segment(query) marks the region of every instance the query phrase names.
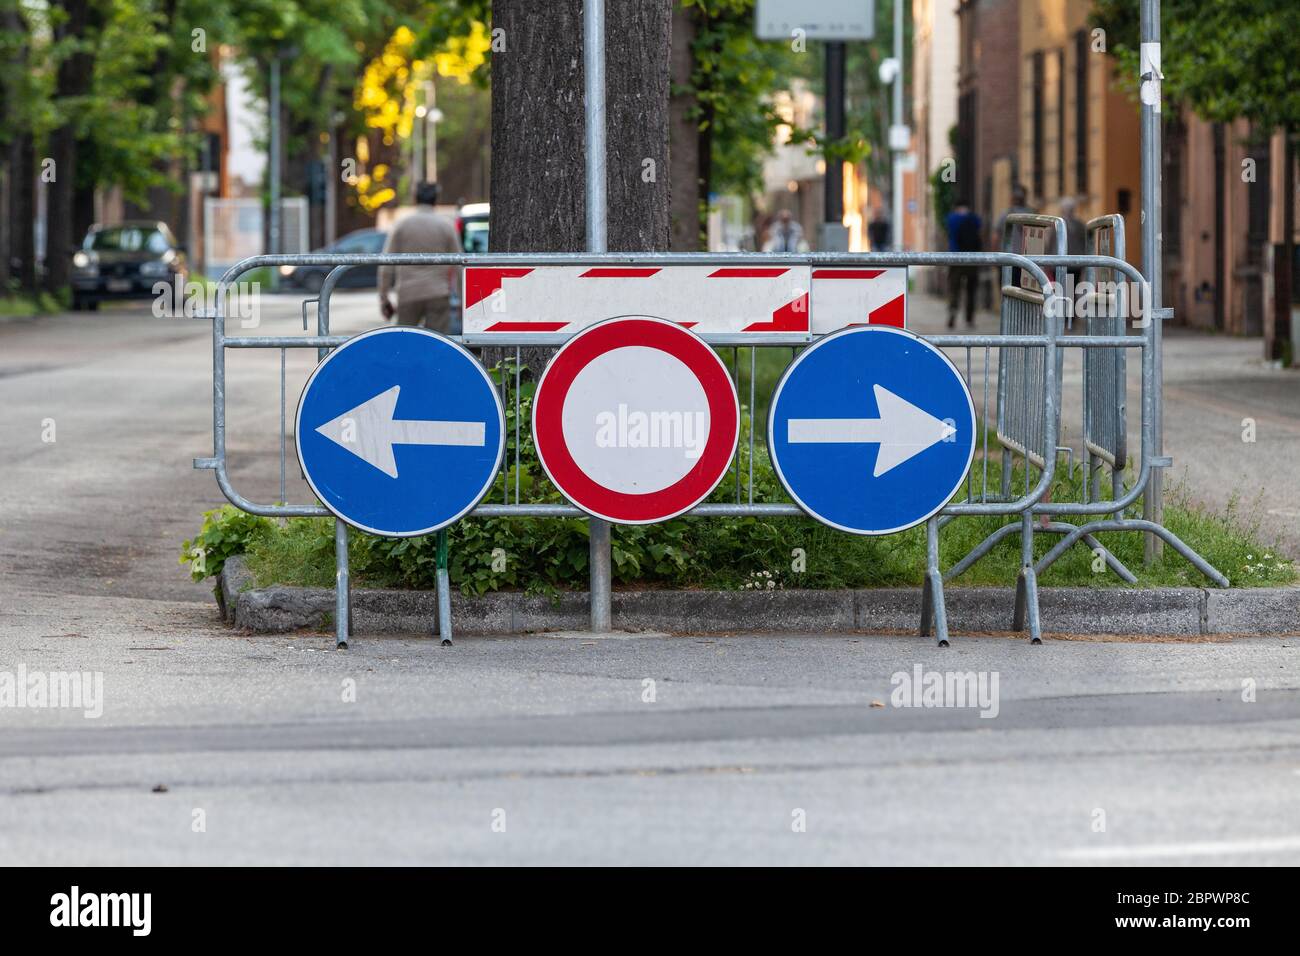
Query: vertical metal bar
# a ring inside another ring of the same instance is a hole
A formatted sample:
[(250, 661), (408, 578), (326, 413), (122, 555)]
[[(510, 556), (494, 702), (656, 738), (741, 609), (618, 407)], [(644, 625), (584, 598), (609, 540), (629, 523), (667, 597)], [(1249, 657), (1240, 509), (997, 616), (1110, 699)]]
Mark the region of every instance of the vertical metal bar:
[(286, 490), (286, 349), (281, 347), (280, 352), (280, 464), (279, 473), (280, 481), (279, 486), (280, 492), (279, 503), (283, 504), (287, 502)]
[[(741, 500), (741, 454), (738, 442), (734, 462), (735, 503), (739, 504)], [(735, 346), (733, 350), (733, 380), (739, 393), (740, 382), (739, 346)]]
[[(1155, 318), (1162, 303), (1162, 231), (1161, 224), (1162, 152), (1160, 54), (1160, 0), (1142, 0), (1140, 12), (1140, 36), (1141, 40), (1140, 81), (1142, 87), (1141, 126), (1142, 246), (1143, 271), (1148, 283), (1151, 320), (1156, 323), (1152, 336), (1153, 387), (1150, 456), (1163, 456), (1163, 350), (1161, 320)], [(1143, 517), (1158, 524), (1163, 522), (1163, 471), (1152, 468), (1144, 494)], [(1160, 560), (1163, 552), (1163, 539), (1150, 533), (1145, 540), (1144, 561), (1150, 565)]]
[(521, 347), (517, 346), (515, 350), (514, 415), (514, 430), (515, 452), (514, 456), (515, 468), (515, 502), (519, 504), (521, 492), (520, 485), (520, 413), (521, 408), (520, 389), (521, 359)]
[[(966, 346), (966, 382), (968, 390), (971, 388), (972, 380), (971, 346)], [(966, 481), (967, 489), (966, 501), (971, 501), (973, 497), (973, 477), (972, 470), (968, 468)]]
[(341, 649), (347, 649), (350, 632), (350, 575), (348, 557), (348, 526), (342, 521), (335, 518), (336, 586), (336, 607), (335, 614), (336, 636), (336, 646)]
[(448, 566), (448, 537), (446, 528), (436, 534), (436, 568), (438, 615), (438, 630), (441, 646), (452, 646), (452, 639), (451, 599)]
[(987, 502), (989, 452), (988, 431), (989, 419), (988, 406), (990, 355), (992, 349), (986, 345), (984, 353), (983, 407), (982, 411), (983, 431), (983, 469), (981, 502)]
[(753, 480), (755, 431), (757, 427), (755, 412), (756, 347), (751, 346), (750, 351), (751, 356), (749, 390), (749, 414), (750, 418), (749, 441), (748, 490), (748, 503), (753, 505), (754, 497), (754, 485)]
[[(504, 348), (501, 353), (500, 367), (501, 387), (501, 399), (503, 408), (509, 407), (508, 368), (508, 362)], [(502, 489), (502, 503), (509, 505), (509, 456), (503, 456), (501, 467)]]
[[(585, 154), (585, 212), (587, 251), (594, 253), (607, 252), (607, 208), (605, 94), (605, 0), (583, 0), (584, 34)], [(590, 626), (593, 632), (607, 632), (611, 629), (612, 599), (611, 537), (609, 523), (598, 519), (589, 520)]]

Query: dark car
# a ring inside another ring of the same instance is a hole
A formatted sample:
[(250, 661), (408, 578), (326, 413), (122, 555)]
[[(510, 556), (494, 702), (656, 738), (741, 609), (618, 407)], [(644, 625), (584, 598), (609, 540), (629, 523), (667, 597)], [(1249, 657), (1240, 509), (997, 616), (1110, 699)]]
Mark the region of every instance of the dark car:
[(458, 212), (456, 225), (465, 253), (482, 253), (488, 251), (490, 203), (475, 203), (461, 206)]
[[(332, 243), (313, 252), (317, 254), (376, 254), (382, 252), (387, 233), (377, 229), (363, 229), (351, 232)], [(280, 266), (280, 273), (282, 280), (314, 294), (319, 292), (332, 266), (301, 265), (297, 266)], [(378, 284), (378, 267), (373, 265), (353, 267), (343, 274), (337, 284), (338, 288), (375, 288)]]
[(165, 223), (153, 221), (130, 221), (114, 225), (95, 225), (88, 232), (80, 249), (73, 254), (71, 276), (74, 309), (96, 309), (101, 300), (152, 297), (158, 283), (184, 283), (187, 272), (185, 251)]

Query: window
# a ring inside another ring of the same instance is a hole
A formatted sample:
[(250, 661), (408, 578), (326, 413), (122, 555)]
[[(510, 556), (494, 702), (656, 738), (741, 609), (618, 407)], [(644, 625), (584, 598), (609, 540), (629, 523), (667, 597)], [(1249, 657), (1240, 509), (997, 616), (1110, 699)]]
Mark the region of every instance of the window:
[(166, 237), (158, 230), (138, 227), (114, 227), (95, 231), (87, 237), (86, 248), (103, 251), (139, 252), (144, 250), (159, 256), (171, 246)]

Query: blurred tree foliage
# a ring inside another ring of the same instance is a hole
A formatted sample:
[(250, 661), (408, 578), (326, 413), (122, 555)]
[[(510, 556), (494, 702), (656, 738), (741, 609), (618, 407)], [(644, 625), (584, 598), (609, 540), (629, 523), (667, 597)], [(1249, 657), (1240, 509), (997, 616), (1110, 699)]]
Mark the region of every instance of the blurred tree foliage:
[[(1280, 129), (1285, 135), (1282, 206), (1286, 218), (1282, 253), (1274, 264), (1277, 296), (1284, 314), (1289, 314), (1289, 301), (1294, 301), (1293, 283), (1296, 154), (1300, 123), (1300, 3), (1296, 0), (1162, 0), (1161, 49), (1164, 97), (1209, 121), (1227, 123), (1242, 119), (1250, 121), (1254, 137), (1265, 138)], [(1140, 8), (1134, 0), (1095, 0), (1091, 16), (1092, 27), (1102, 29), (1107, 51), (1117, 59), (1117, 74), (1136, 92), (1140, 62)], [(1289, 337), (1289, 322), (1276, 321), (1270, 357), (1292, 365), (1296, 355)]]

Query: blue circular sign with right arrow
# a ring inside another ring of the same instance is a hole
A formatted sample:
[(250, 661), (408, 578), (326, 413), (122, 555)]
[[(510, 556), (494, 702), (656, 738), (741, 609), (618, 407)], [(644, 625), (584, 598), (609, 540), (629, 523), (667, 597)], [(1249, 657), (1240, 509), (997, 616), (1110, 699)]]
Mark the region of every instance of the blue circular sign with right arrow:
[(887, 326), (858, 326), (826, 336), (802, 352), (785, 371), (774, 392), (768, 418), (768, 447), (776, 473), (792, 499), (812, 517), (838, 530), (863, 535), (882, 535), (904, 530), (926, 521), (943, 507), (961, 487), (972, 461), (975, 443), (975, 412), (970, 392), (959, 371), (942, 351), (911, 333)]

